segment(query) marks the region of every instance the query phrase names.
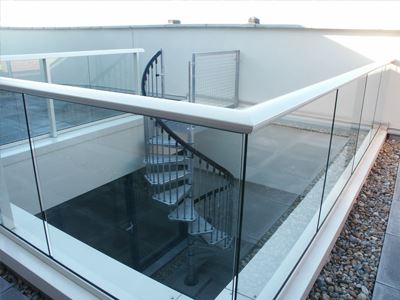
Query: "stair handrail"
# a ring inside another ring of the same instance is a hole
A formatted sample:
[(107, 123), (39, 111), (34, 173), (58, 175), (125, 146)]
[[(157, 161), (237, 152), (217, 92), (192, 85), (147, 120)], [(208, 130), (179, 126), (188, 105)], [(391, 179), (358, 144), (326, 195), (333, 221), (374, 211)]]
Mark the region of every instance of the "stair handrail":
[[(193, 147), (185, 141), (165, 124), (160, 118), (154, 117), (156, 121), (161, 127), (164, 130), (178, 143), (182, 145), (184, 149), (188, 150), (188, 151), (221, 172), (225, 175), (230, 184), (233, 184), (234, 179), (234, 175), (224, 167), (219, 164), (202, 153)], [(162, 48), (156, 52), (147, 64), (144, 70), (142, 77), (142, 95), (147, 97), (145, 87), (146, 81), (146, 77), (149, 73), (149, 71), (153, 64), (162, 53)]]
[(158, 50), (149, 61), (146, 66), (143, 72), (141, 84), (141, 89), (143, 97), (144, 96), (146, 96), (145, 88), (146, 80), (147, 78), (145, 77), (149, 74), (150, 66), (151, 68), (153, 64), (162, 53), (162, 49)]

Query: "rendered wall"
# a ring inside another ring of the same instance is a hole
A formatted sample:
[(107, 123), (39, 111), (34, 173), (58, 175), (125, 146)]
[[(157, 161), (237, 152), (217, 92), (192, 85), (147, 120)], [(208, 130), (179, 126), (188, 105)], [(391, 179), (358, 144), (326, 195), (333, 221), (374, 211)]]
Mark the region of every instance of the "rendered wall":
[(382, 117), (382, 123), (387, 124), (388, 128), (393, 130), (398, 134), (400, 134), (400, 67), (397, 62), (397, 64), (391, 66), (385, 79), (384, 100), (383, 107), (381, 107), (381, 111), (379, 112)]
[(240, 100), (251, 103), (258, 103), (334, 76), (392, 54), (399, 50), (399, 35), (395, 32), (376, 32), (344, 30), (317, 30), (297, 28), (273, 28), (235, 27), (177, 26), (152, 27), (73, 29), (2, 29), (1, 39), (2, 45), (2, 54), (7, 54), (119, 48), (140, 47), (146, 49), (141, 58), (142, 69), (153, 54), (162, 48), (165, 55), (166, 79), (166, 94), (186, 95), (187, 91), (187, 63), (194, 52), (229, 50), (237, 49), (241, 51), (240, 78)]

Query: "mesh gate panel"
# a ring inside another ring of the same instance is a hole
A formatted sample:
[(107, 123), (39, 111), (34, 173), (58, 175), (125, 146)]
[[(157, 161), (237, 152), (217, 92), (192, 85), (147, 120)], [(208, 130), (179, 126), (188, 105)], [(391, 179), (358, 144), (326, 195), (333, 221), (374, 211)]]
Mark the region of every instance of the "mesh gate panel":
[(239, 57), (239, 51), (226, 51), (222, 52), (198, 53), (193, 54), (192, 61), (192, 98), (194, 102), (218, 106), (233, 107), (237, 106), (238, 100)]

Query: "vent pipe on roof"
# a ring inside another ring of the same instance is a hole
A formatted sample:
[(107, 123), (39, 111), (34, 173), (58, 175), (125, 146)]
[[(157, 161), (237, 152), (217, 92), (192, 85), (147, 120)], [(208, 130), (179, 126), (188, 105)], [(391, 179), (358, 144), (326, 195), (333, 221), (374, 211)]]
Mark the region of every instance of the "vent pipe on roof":
[(254, 17), (250, 17), (248, 21), (248, 24), (260, 24), (260, 19), (256, 17), (252, 16)]
[(168, 22), (168, 24), (181, 24), (181, 21), (176, 19), (169, 19)]

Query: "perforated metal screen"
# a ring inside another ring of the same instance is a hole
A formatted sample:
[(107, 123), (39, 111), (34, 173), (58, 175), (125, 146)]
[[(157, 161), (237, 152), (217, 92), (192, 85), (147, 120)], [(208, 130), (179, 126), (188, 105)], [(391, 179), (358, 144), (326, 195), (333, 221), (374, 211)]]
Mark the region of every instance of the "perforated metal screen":
[(239, 59), (240, 51), (235, 51), (214, 52), (206, 53), (195, 53), (192, 57), (192, 102), (200, 103), (219, 106), (232, 107), (237, 106), (238, 102), (239, 65)]

